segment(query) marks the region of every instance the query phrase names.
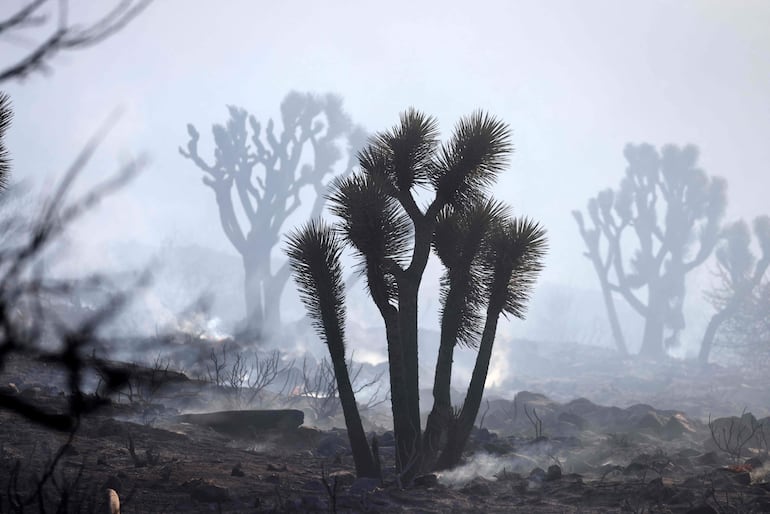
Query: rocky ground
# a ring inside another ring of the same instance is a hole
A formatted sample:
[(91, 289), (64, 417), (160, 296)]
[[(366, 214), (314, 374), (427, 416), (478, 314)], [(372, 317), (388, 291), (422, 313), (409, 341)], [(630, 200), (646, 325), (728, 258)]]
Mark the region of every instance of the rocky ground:
[[(107, 487), (119, 492), (124, 512), (568, 512), (770, 512), (770, 483), (766, 431), (770, 431), (770, 418), (748, 413), (704, 419), (697, 413), (640, 403), (606, 406), (588, 399), (521, 391), (512, 399), (497, 398), (483, 408), (482, 429), (475, 431), (463, 466), (440, 474), (419, 476), (412, 488), (402, 489), (393, 476), (393, 433), (378, 430), (385, 471), (384, 480), (355, 479), (346, 437), (342, 429), (321, 430), (308, 426), (230, 436), (201, 425), (182, 422), (181, 411), (195, 410), (191, 395), (199, 385), (175, 375), (175, 392), (157, 396), (152, 403), (122, 400), (83, 421), (42, 493), (48, 511), (56, 511), (59, 503), (66, 503), (68, 512), (97, 512)], [(0, 409), (0, 512), (22, 511), (18, 504), (34, 494), (40, 475), (68, 437), (52, 433)], [(19, 394), (56, 410), (65, 402), (44, 364), (16, 364), (3, 371), (2, 384), (13, 383)], [(754, 383), (743, 375), (739, 381), (753, 391)], [(38, 503), (30, 503), (23, 511), (38, 512)], [(667, 397), (666, 407), (677, 401)]]

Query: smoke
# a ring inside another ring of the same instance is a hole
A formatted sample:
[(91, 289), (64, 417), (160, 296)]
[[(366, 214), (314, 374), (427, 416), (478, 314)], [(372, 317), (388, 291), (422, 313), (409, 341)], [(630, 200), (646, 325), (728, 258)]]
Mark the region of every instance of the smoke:
[(503, 456), (497, 456), (486, 453), (478, 453), (473, 455), (470, 461), (463, 465), (438, 475), (439, 482), (448, 487), (461, 487), (473, 479), (479, 477), (494, 481), (498, 475), (504, 472), (527, 473), (541, 465), (536, 458), (519, 454), (511, 454)]

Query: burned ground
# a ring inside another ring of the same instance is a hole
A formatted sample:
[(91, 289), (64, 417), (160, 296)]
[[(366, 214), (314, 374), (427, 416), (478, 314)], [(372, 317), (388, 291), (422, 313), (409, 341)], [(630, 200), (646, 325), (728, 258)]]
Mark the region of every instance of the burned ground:
[[(770, 507), (766, 429), (770, 423), (757, 392), (764, 381), (737, 369), (712, 368), (727, 388), (728, 397), (716, 402), (711, 420), (703, 416), (718, 389), (701, 386), (702, 373), (680, 373), (675, 386), (656, 378), (648, 366), (644, 373), (629, 365), (623, 387), (615, 387), (616, 403), (603, 405), (589, 397), (566, 399), (570, 381), (575, 393), (606, 388), (607, 376), (594, 370), (593, 384), (587, 373), (561, 374), (559, 381), (536, 381), (510, 398), (492, 398), (483, 409), (462, 466), (434, 475), (421, 475), (410, 488), (402, 488), (393, 475), (394, 453), (392, 432), (384, 424), (368, 423), (370, 433), (377, 432), (384, 471), (384, 480), (355, 479), (346, 433), (341, 428), (316, 429), (307, 415), (303, 427), (241, 432), (236, 438), (178, 416), (187, 412), (205, 412), (219, 393), (209, 383), (174, 373), (168, 376), (173, 386), (157, 388), (152, 399), (119, 397), (98, 414), (84, 419), (45, 490), (45, 502), (54, 507), (66, 495), (70, 512), (96, 510), (107, 486), (119, 491), (125, 512), (624, 512), (766, 512)], [(13, 511), (14, 502), (33, 492), (37, 478), (68, 437), (52, 433), (6, 412), (0, 412), (0, 455), (2, 511)], [(47, 364), (16, 360), (3, 372), (3, 384), (13, 383), (19, 395), (55, 410), (63, 408), (65, 397), (56, 386), (56, 371)], [(731, 418), (720, 411), (742, 402), (748, 408), (742, 417), (739, 409)], [(662, 408), (649, 399), (666, 392)], [(679, 401), (691, 410), (670, 408)], [(26, 511), (37, 512), (37, 503), (26, 507)], [(670, 366), (659, 366), (661, 374), (670, 372)], [(635, 391), (627, 384), (647, 384)], [(329, 424), (343, 426), (340, 418)], [(152, 377), (151, 367), (142, 371)]]

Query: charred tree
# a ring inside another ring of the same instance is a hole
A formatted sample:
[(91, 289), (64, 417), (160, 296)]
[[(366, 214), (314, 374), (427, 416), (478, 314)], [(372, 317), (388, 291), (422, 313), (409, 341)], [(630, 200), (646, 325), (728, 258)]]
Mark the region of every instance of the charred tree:
[(486, 315), (479, 345), (479, 350), (463, 405), (456, 420), (449, 425), (448, 439), (437, 462), (437, 469), (446, 469), (458, 464), (471, 433), (481, 404), (499, 318), (501, 314), (523, 319), (531, 290), (542, 265), (546, 244), (544, 231), (535, 223), (526, 219), (497, 218), (490, 227), (481, 257), (482, 275), (479, 280), (482, 297), (487, 299)]
[(380, 470), (367, 443), (346, 362), (344, 333), (345, 323), (344, 284), (340, 259), (343, 244), (330, 226), (320, 222), (306, 225), (305, 229), (291, 234), (288, 240), (289, 261), (302, 299), (320, 337), (326, 342), (332, 362), (339, 396), (352, 449), (357, 475), (361, 477), (379, 477)]
[[(244, 110), (228, 106), (230, 117), (226, 125), (214, 125), (212, 130), (216, 147), (212, 165), (200, 157), (198, 149), (199, 133), (191, 123), (187, 127), (190, 138), (186, 150), (180, 148), (180, 153), (204, 172), (203, 183), (214, 191), (222, 227), (229, 241), (241, 255), (244, 269), (244, 296), (246, 308), (245, 333), (257, 337), (266, 335), (266, 327), (278, 327), (280, 323), (280, 298), (290, 275), (289, 264), (285, 262), (274, 269), (271, 254), (285, 229), (286, 220), (301, 206), (300, 194), (306, 187), (316, 192), (311, 212), (313, 217), (319, 216), (324, 205), (329, 176), (349, 174), (355, 162), (354, 155), (366, 139), (363, 130), (353, 125), (343, 110), (341, 100), (332, 94), (321, 97), (291, 91), (281, 103), (281, 132), (277, 134), (274, 121), (270, 118), (263, 133), (261, 124)], [(340, 146), (346, 142), (350, 157), (340, 170), (336, 166), (343, 156)]]
[[(439, 451), (433, 444), (449, 443), (448, 429), (453, 423), (447, 400), (453, 349), (458, 342), (471, 345), (478, 334), (485, 289), (493, 287), (493, 274), (484, 256), (496, 254), (493, 235), (495, 226), (530, 227), (539, 236), (523, 247), (529, 258), (539, 262), (544, 242), (542, 230), (533, 224), (510, 219), (505, 206), (484, 197), (486, 190), (505, 168), (511, 150), (509, 129), (504, 123), (480, 111), (461, 120), (447, 144), (439, 145), (437, 122), (414, 109), (401, 115), (401, 122), (389, 131), (377, 134), (359, 155), (360, 173), (335, 181), (329, 199), (331, 212), (340, 218), (337, 230), (356, 253), (371, 296), (385, 323), (391, 387), (391, 398), (396, 444), (396, 468), (402, 483), (409, 484), (418, 471), (432, 469)], [(424, 438), (421, 430), (418, 373), (417, 303), (422, 277), (433, 246), (447, 269), (442, 285), (442, 326), (441, 347), (434, 394), (435, 404)], [(489, 361), (480, 353), (478, 378), (472, 393), (482, 392)], [(419, 207), (413, 191), (417, 188), (429, 188), (435, 195), (425, 208)], [(490, 351), (496, 328), (496, 320), (488, 323), (486, 345)], [(299, 231), (302, 236), (312, 234), (316, 225), (312, 222)], [(520, 283), (519, 294), (531, 285), (531, 280)], [(503, 252), (511, 260), (513, 269), (522, 270), (513, 257)], [(524, 303), (527, 297), (519, 295), (517, 300)], [(469, 415), (474, 405), (468, 404)]]
[[(707, 364), (718, 331), (725, 322), (749, 311), (757, 290), (762, 282), (770, 265), (770, 217), (763, 216), (755, 219), (753, 225), (755, 235), (761, 250), (761, 257), (757, 258), (751, 250), (751, 235), (747, 224), (743, 221), (735, 222), (724, 229), (722, 236), (723, 240), (715, 252), (721, 284), (707, 296), (716, 310), (708, 324), (702, 340), (699, 355), (699, 362), (703, 365)], [(745, 320), (747, 325), (754, 324), (752, 320)]]
[[(665, 146), (660, 153), (650, 145), (626, 145), (624, 153), (628, 163), (626, 174), (618, 190), (605, 190), (589, 203), (589, 213), (593, 226), (587, 229), (579, 212), (575, 216), (602, 286), (617, 346), (623, 351), (624, 344), (610, 293), (619, 294), (644, 320), (644, 330), (639, 355), (652, 358), (664, 358), (667, 346), (677, 344), (679, 332), (686, 326), (682, 310), (685, 293), (686, 275), (705, 262), (712, 252), (718, 240), (721, 221), (726, 207), (726, 182), (718, 177), (709, 178), (697, 165), (698, 149), (693, 146)], [(625, 259), (626, 242), (636, 241), (632, 258)]]
[(0, 83), (12, 80), (21, 80), (36, 72), (50, 72), (50, 62), (57, 54), (86, 48), (97, 45), (121, 30), (149, 6), (152, 0), (123, 0), (98, 19), (88, 24), (74, 24), (67, 18), (70, 10), (68, 0), (23, 0), (18, 8), (5, 18), (0, 20), (0, 38), (7, 37), (23, 38), (27, 41), (33, 41), (31, 49), (12, 59), (0, 69)]

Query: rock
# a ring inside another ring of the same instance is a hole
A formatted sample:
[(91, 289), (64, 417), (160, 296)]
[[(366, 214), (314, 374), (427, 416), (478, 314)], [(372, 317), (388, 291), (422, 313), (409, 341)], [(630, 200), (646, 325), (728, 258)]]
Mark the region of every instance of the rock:
[(348, 486), (353, 484), (356, 479), (355, 474), (349, 471), (343, 470), (333, 472), (328, 475), (329, 484), (332, 485), (336, 479), (337, 486)]
[(281, 481), (280, 475), (276, 473), (272, 473), (263, 479), (264, 482), (274, 484), (279, 484)]
[(121, 491), (122, 487), (122, 483), (119, 477), (115, 475), (110, 475), (105, 481), (103, 485), (103, 489), (111, 489), (117, 492)]
[(691, 505), (695, 502), (696, 498), (696, 494), (691, 490), (687, 489), (677, 491), (670, 499), (669, 502), (671, 504), (687, 504)]
[(644, 472), (649, 469), (649, 466), (643, 463), (638, 462), (634, 461), (627, 466), (626, 466), (623, 472), (625, 475), (634, 474), (639, 474)]
[(678, 413), (670, 417), (668, 421), (662, 430), (662, 435), (668, 439), (673, 439), (681, 437), (686, 434), (695, 434), (695, 429), (689, 421), (682, 414)]
[(734, 482), (741, 485), (751, 485), (751, 476), (749, 471), (737, 471), (727, 470), (728, 475), (731, 479)]
[(123, 436), (126, 430), (121, 423), (113, 419), (109, 418), (102, 421), (99, 425), (96, 431), (98, 437), (104, 437), (115, 436), (118, 435)]
[(504, 439), (497, 439), (484, 443), (482, 446), (485, 451), (491, 454), (498, 455), (504, 455), (510, 453), (514, 451), (514, 447), (510, 443)]
[(277, 466), (269, 462), (266, 468), (269, 471), (287, 472), (287, 468), (286, 464), (280, 465), (282, 466)]
[(676, 454), (684, 457), (691, 458), (699, 456), (701, 454), (698, 450), (691, 448), (685, 448), (677, 452), (678, 453)]
[(652, 412), (648, 412), (639, 419), (636, 424), (636, 428), (644, 430), (649, 430), (658, 431), (664, 427), (663, 423), (660, 417), (656, 413)]
[(219, 486), (210, 481), (198, 478), (194, 478), (182, 484), (182, 488), (188, 492), (194, 500), (204, 503), (221, 503), (229, 500), (229, 490), (225, 487)]
[(546, 476), (546, 472), (541, 468), (540, 467), (536, 467), (530, 472), (529, 479), (536, 482), (540, 482), (544, 481)]
[(351, 485), (349, 490), (349, 494), (354, 495), (360, 495), (364, 494), (369, 493), (377, 489), (381, 484), (381, 480), (376, 478), (368, 478), (364, 477), (355, 479)]
[(751, 469), (752, 470), (756, 470), (763, 467), (763, 461), (757, 457), (753, 457), (748, 459), (744, 462), (745, 465), (750, 467)]
[(318, 496), (314, 495), (303, 495), (300, 500), (300, 510), (304, 512), (323, 512), (328, 510), (328, 508), (325, 500)]
[(676, 491), (671, 487), (664, 484), (661, 477), (657, 477), (646, 484), (645, 491), (646, 496), (651, 500), (659, 503), (663, 502), (667, 503), (669, 499), (675, 495)]
[(491, 433), (488, 429), (484, 428), (479, 429), (474, 426), (470, 437), (477, 442), (482, 443), (488, 442), (493, 440), (497, 438), (497, 434)]
[(696, 477), (688, 477), (681, 483), (681, 487), (686, 488), (693, 489), (697, 490), (703, 488), (703, 482), (700, 478)]
[(580, 415), (569, 412), (563, 412), (558, 415), (557, 420), (562, 423), (566, 423), (572, 425), (581, 431), (586, 429), (588, 425), (588, 421)]
[(33, 386), (25, 389), (20, 393), (20, 397), (27, 399), (37, 399), (42, 396), (43, 392), (42, 388), (38, 386)]
[(545, 475), (545, 481), (559, 480), (562, 476), (562, 470), (560, 466), (554, 464), (549, 467)]
[(413, 485), (416, 487), (435, 487), (438, 483), (438, 478), (436, 474), (430, 473), (428, 474), (418, 475), (413, 481)]
[(199, 414), (187, 414), (178, 416), (177, 420), (181, 422), (207, 426), (219, 432), (236, 437), (251, 437), (255, 431), (297, 429), (304, 421), (304, 412), (294, 409), (278, 409), (276, 410), (257, 410), (223, 411)]
[(9, 395), (17, 395), (19, 394), (19, 390), (15, 383), (9, 383), (4, 385), (0, 386), (0, 394)]
[(528, 391), (521, 391), (514, 396), (514, 401), (520, 405), (533, 403), (538, 404), (548, 404), (553, 403), (549, 398), (542, 394)]
[(340, 454), (349, 452), (349, 439), (337, 433), (329, 433), (321, 438), (316, 448), (316, 453), (323, 457), (333, 457)]
[(716, 453), (712, 451), (703, 454), (697, 458), (697, 463), (704, 465), (714, 465), (719, 464), (720, 460)]
[(705, 441), (704, 446), (709, 450), (719, 450), (718, 446), (735, 448), (740, 442), (745, 449), (750, 447), (759, 448), (764, 447), (763, 433), (760, 427), (760, 422), (754, 417), (752, 413), (748, 412), (739, 417), (735, 416), (715, 419), (711, 421), (710, 428), (714, 435)]
[(241, 467), (241, 463), (237, 463), (232, 469), (231, 474), (231, 476), (239, 477), (243, 477), (246, 475), (245, 474)]
[(119, 497), (116, 491), (108, 488), (105, 492), (105, 503), (104, 507), (102, 511), (106, 514), (120, 514), (120, 502)]
[(472, 480), (460, 490), (463, 493), (468, 495), (483, 496), (489, 496), (491, 493), (491, 489), (489, 485), (487, 480), (477, 477)]
[(378, 439), (378, 443), (380, 447), (390, 447), (395, 446), (395, 439), (393, 431), (385, 431)]

